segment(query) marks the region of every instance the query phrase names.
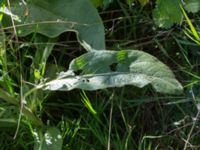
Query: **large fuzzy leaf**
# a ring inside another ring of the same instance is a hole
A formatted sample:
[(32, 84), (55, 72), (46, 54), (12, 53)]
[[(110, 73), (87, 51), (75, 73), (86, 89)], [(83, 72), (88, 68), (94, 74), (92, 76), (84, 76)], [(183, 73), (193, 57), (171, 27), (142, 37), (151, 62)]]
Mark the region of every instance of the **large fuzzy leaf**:
[(200, 9), (200, 0), (191, 0), (187, 1), (187, 2), (185, 6), (185, 8), (188, 12), (197, 13)]
[(1, 8), (1, 12), (7, 13), (7, 17), (4, 17), (3, 22), (4, 27), (12, 26), (10, 17), (11, 15), (16, 22), (18, 36), (25, 36), (33, 32), (37, 32), (49, 37), (55, 37), (62, 33), (67, 31), (71, 31), (76, 32), (80, 43), (88, 43), (92, 47), (96, 49), (105, 49), (104, 33), (104, 29), (103, 24), (99, 16), (97, 11), (94, 7), (89, 0), (29, 0), (26, 5), (21, 2), (23, 1), (15, 0), (11, 0), (11, 7), (12, 9), (10, 13), (8, 8)]
[(181, 4), (180, 0), (157, 0), (156, 3), (156, 7), (153, 11), (153, 17), (156, 25), (157, 25), (162, 28), (170, 28), (172, 25), (180, 23), (182, 15), (180, 8), (180, 4)]
[(141, 88), (149, 84), (158, 92), (164, 93), (177, 94), (182, 92), (182, 87), (180, 83), (175, 79), (174, 75), (170, 69), (166, 65), (162, 63), (156, 58), (144, 52), (135, 50), (113, 51), (107, 51), (103, 50), (101, 51), (93, 51), (89, 53), (83, 55), (75, 59), (71, 62), (69, 67), (69, 71), (59, 74), (58, 78), (43, 85), (39, 85), (38, 88), (43, 88), (47, 90), (61, 90), (68, 91), (77, 88), (87, 90), (94, 90), (107, 88), (112, 87), (121, 87), (127, 85), (133, 85)]

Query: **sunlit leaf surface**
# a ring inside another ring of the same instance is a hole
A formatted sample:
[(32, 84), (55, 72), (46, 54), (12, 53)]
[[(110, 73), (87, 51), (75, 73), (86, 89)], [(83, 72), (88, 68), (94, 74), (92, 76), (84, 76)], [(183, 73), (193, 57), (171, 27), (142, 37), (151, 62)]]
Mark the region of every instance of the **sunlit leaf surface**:
[(156, 58), (144, 52), (135, 50), (113, 51), (107, 51), (104, 50), (100, 51), (94, 51), (85, 54), (75, 59), (70, 63), (69, 70), (65, 72), (59, 74), (58, 78), (45, 84), (42, 87), (47, 90), (61, 90), (68, 91), (77, 88), (87, 90), (95, 90), (107, 88), (112, 87), (121, 87), (127, 85), (133, 85), (141, 88), (149, 84), (153, 85), (152, 86), (157, 92), (175, 94), (180, 94), (182, 91), (182, 87), (180, 83), (175, 79), (174, 75), (170, 69)]

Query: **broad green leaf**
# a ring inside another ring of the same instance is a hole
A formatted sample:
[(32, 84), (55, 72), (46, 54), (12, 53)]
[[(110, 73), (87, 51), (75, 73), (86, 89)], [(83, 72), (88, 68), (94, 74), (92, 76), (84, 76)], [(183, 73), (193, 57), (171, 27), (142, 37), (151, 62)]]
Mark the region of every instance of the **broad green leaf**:
[(27, 1), (26, 5), (21, 2), (23, 1), (13, 0), (11, 3), (11, 13), (7, 7), (4, 12), (7, 16), (3, 18), (3, 23), (4, 27), (12, 27), (10, 16), (12, 16), (15, 22), (17, 29), (18, 36), (25, 36), (31, 33), (35, 32), (40, 33), (51, 38), (56, 37), (62, 33), (68, 31), (72, 31), (76, 33), (79, 41), (81, 44), (84, 42), (88, 43), (92, 48), (97, 49), (101, 49), (105, 48), (104, 33), (104, 29), (103, 24), (99, 16), (97, 11), (94, 7), (89, 0), (31, 0)]
[(63, 142), (62, 137), (60, 132), (57, 128), (51, 127), (52, 128), (48, 128), (44, 133), (42, 131), (34, 132), (35, 140), (34, 150), (61, 150), (62, 148), (62, 144)]
[(107, 88), (112, 87), (121, 87), (127, 85), (133, 85), (141, 88), (149, 84), (153, 85), (152, 86), (157, 92), (174, 94), (178, 94), (182, 92), (182, 87), (180, 83), (175, 79), (174, 75), (170, 69), (166, 65), (162, 63), (156, 58), (144, 52), (135, 50), (113, 51), (104, 50), (100, 51), (93, 51), (89, 53), (83, 55), (73, 60), (70, 64), (69, 69), (67, 72), (59, 74), (58, 78), (43, 85), (40, 85), (36, 88), (43, 88), (47, 90), (61, 90), (68, 91), (77, 88), (87, 90), (95, 90)]
[(157, 0), (156, 3), (156, 7), (153, 11), (153, 18), (155, 22), (155, 23), (158, 27), (165, 28), (170, 28), (172, 25), (180, 23), (182, 15), (180, 8), (180, 0)]
[(197, 13), (200, 9), (200, 0), (188, 0), (185, 6), (185, 8), (188, 12)]

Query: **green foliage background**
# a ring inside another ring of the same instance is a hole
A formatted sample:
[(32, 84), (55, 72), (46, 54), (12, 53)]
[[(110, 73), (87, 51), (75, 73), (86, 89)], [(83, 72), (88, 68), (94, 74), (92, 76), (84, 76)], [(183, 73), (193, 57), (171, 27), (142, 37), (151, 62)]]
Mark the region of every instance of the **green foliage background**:
[(0, 149), (4, 150), (17, 149), (53, 150), (66, 149), (86, 150), (91, 149), (109, 149), (123, 150), (136, 149), (140, 150), (163, 149), (199, 149), (199, 101), (200, 77), (199, 73), (200, 65), (199, 45), (200, 41), (199, 35), (200, 1), (196, 0), (181, 1), (177, 0), (128, 0), (124, 1), (118, 0), (73, 0), (45, 0), (41, 1), (37, 0), (17, 1), (1, 0), (0, 69)]

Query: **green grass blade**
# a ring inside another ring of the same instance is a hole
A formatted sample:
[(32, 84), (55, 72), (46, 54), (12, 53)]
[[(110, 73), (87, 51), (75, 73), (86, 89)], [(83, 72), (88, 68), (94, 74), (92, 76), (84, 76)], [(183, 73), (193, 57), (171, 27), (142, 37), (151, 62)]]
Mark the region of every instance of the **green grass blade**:
[(183, 13), (184, 17), (185, 17), (188, 24), (193, 35), (196, 39), (196, 40), (200, 41), (200, 38), (197, 31), (189, 18), (182, 6), (181, 4), (180, 7)]
[(83, 104), (84, 104), (93, 115), (96, 115), (97, 112), (96, 112), (92, 106), (92, 105), (89, 99), (84, 91), (82, 89), (82, 91), (81, 95)]

